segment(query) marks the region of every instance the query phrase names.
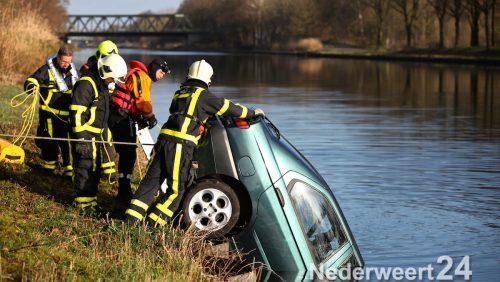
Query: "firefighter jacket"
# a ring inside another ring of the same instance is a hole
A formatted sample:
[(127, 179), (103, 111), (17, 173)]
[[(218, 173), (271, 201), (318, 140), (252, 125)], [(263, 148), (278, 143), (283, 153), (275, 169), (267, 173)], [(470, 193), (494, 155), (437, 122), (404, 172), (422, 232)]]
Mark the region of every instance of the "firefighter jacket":
[(97, 137), (102, 140), (108, 139), (108, 128), (107, 123), (109, 115), (109, 109), (110, 97), (107, 85), (104, 82), (99, 76), (97, 72), (97, 66), (93, 65), (89, 70), (84, 72), (80, 80), (76, 83), (73, 91), (73, 95), (70, 107), (70, 121), (74, 135), (78, 139), (82, 138), (88, 140)]
[[(24, 84), (24, 90), (29, 91), (38, 86), (40, 90), (40, 95), (39, 110), (47, 112), (59, 116), (62, 120), (67, 120), (69, 115), (69, 106), (71, 102), (72, 87), (78, 78), (73, 63), (67, 70), (63, 70), (57, 65), (56, 58), (50, 58), (45, 65), (41, 66), (37, 71), (27, 78)], [(65, 91), (61, 91), (62, 88)]]
[(214, 95), (207, 89), (205, 84), (197, 80), (187, 80), (174, 95), (170, 108), (170, 116), (168, 120), (162, 127), (160, 133), (168, 136), (168, 137), (181, 139), (197, 145), (198, 141), (201, 136), (203, 125), (209, 117), (215, 114), (219, 115), (246, 118), (251, 118), (255, 116), (255, 112), (242, 105), (236, 104), (227, 99), (221, 98)]

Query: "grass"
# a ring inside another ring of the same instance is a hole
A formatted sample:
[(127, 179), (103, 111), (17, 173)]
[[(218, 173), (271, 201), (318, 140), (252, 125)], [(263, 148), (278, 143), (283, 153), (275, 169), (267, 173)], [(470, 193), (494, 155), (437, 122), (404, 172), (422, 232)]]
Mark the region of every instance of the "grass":
[[(126, 225), (121, 220), (124, 208), (115, 202), (116, 188), (104, 181), (100, 183), (98, 197), (99, 204), (109, 213), (101, 216), (86, 216), (81, 214), (72, 206), (73, 194), (71, 181), (61, 176), (44, 173), (39, 167), (38, 157), (39, 151), (34, 145), (32, 139), (28, 139), (23, 146), (26, 153), (25, 163), (20, 165), (0, 164), (0, 281), (94, 281), (101, 280), (124, 281), (164, 280), (171, 281), (208, 281), (223, 280), (239, 270), (232, 259), (222, 260), (211, 256), (206, 250), (211, 243), (204, 240), (203, 236), (192, 231), (173, 228), (151, 229)], [(18, 86), (0, 86), (0, 118), (2, 122), (0, 129), (1, 134), (16, 132), (23, 121), (19, 118), (22, 108), (10, 108), (9, 100), (22, 89)]]
[(425, 48), (419, 49), (415, 48), (411, 49), (396, 50), (376, 49), (353, 47), (329, 47), (317, 52), (312, 52), (309, 54), (324, 57), (335, 57), (340, 58), (344, 57), (348, 58), (371, 59), (399, 60), (416, 61), (442, 62), (455, 63), (497, 64), (500, 62), (500, 48), (494, 48), (490, 49), (482, 48), (451, 48), (441, 49)]

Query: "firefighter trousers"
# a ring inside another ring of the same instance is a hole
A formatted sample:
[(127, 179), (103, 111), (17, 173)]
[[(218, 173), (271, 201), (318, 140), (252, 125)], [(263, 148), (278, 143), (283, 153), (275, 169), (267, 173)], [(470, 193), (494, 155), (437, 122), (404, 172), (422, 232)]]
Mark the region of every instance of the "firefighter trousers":
[(37, 136), (48, 138), (61, 138), (68, 139), (68, 141), (40, 139), (36, 139), (35, 144), (41, 149), (42, 161), (42, 168), (53, 171), (58, 167), (59, 153), (59, 149), (60, 149), (63, 161), (62, 166), (64, 170), (63, 174), (67, 176), (72, 176), (73, 167), (71, 165), (72, 161), (72, 157), (70, 153), (70, 125), (66, 121), (67, 117), (57, 116), (51, 113), (39, 109), (39, 123), (37, 129)]
[(100, 139), (107, 142), (103, 143), (100, 151), (101, 161), (101, 166), (102, 170), (101, 172), (109, 177), (116, 172), (114, 159), (115, 157), (115, 152), (114, 147), (112, 143), (113, 140), (111, 131), (108, 129), (104, 129), (101, 135)]
[(74, 169), (73, 184), (75, 195), (75, 203), (78, 208), (85, 208), (97, 205), (97, 192), (101, 174), (101, 159), (100, 155), (103, 150), (103, 144), (92, 142), (92, 150), (84, 155), (80, 155), (73, 150), (73, 165)]
[[(141, 181), (138, 189), (135, 193), (130, 205), (129, 209), (126, 210), (125, 220), (130, 223), (134, 224), (144, 219), (147, 213), (146, 223), (150, 226), (158, 225), (163, 226), (170, 220), (178, 208), (182, 199), (186, 186), (196, 145), (188, 141), (168, 139), (161, 133), (152, 151), (145, 176)], [(167, 180), (168, 188), (166, 193), (160, 196), (157, 202), (154, 206), (150, 206), (154, 198), (157, 194), (161, 185), (166, 178)]]
[[(115, 144), (115, 150), (119, 157), (118, 164), (118, 169), (119, 193), (131, 193), (131, 188), (130, 183), (137, 156), (136, 145)], [(110, 128), (113, 136), (113, 141), (121, 142), (136, 143), (137, 134), (136, 133), (135, 124), (129, 116), (121, 120)]]

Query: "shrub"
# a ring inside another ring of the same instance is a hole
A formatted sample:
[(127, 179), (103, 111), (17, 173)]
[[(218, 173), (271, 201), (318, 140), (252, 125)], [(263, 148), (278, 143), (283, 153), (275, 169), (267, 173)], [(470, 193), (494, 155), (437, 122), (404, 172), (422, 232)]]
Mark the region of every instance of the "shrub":
[(323, 49), (323, 45), (321, 41), (317, 38), (303, 38), (305, 39), (300, 39), (297, 43), (297, 49), (305, 51), (318, 51)]
[(0, 75), (0, 82), (11, 84), (22, 81), (30, 74), (42, 65), (49, 52), (53, 52), (57, 49), (58, 39), (56, 35), (51, 29), (47, 20), (40, 15), (38, 10), (32, 7), (29, 1), (23, 0), (4, 0), (2, 4), (2, 8), (0, 12), (0, 44), (0, 68), (2, 71)]

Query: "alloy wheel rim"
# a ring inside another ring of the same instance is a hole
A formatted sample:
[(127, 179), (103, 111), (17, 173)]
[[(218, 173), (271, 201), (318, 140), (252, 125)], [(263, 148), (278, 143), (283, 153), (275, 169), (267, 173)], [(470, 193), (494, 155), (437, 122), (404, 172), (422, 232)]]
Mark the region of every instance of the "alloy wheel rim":
[(197, 192), (189, 202), (189, 217), (191, 221), (195, 221), (195, 226), (199, 229), (205, 231), (216, 231), (224, 227), (228, 222), (232, 214), (232, 204), (227, 195), (222, 191), (212, 188), (208, 188)]

